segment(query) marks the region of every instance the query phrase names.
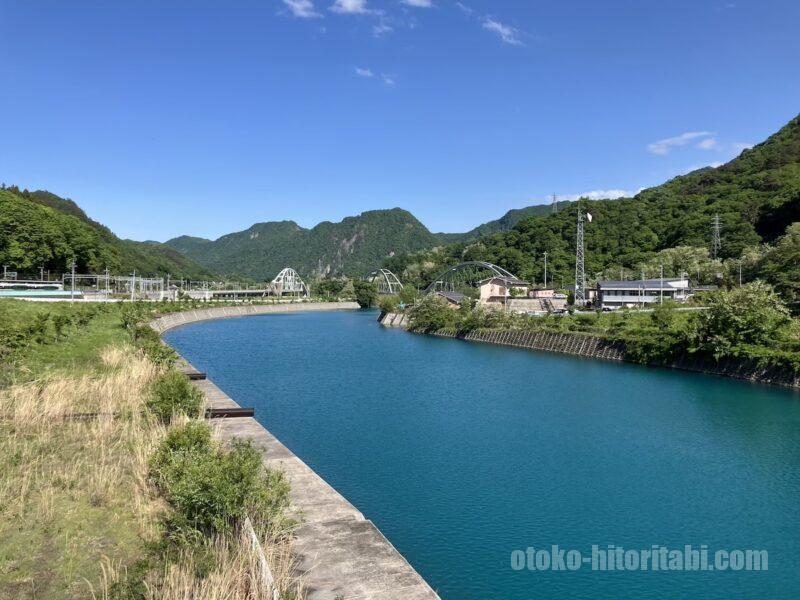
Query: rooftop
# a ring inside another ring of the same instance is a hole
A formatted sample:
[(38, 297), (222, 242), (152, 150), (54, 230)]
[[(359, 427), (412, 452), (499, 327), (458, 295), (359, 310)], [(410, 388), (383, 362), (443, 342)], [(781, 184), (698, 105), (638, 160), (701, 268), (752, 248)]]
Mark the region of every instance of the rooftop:
[(663, 280), (659, 279), (654, 279), (614, 281), (598, 281), (598, 288), (605, 289), (619, 289), (658, 288), (662, 285), (672, 287), (676, 284), (682, 284), (688, 288), (690, 280), (678, 278), (664, 278)]
[(482, 285), (487, 282), (497, 280), (501, 281), (504, 285), (529, 286), (528, 282), (521, 280), (517, 278), (513, 277), (492, 276), (479, 281), (478, 283)]

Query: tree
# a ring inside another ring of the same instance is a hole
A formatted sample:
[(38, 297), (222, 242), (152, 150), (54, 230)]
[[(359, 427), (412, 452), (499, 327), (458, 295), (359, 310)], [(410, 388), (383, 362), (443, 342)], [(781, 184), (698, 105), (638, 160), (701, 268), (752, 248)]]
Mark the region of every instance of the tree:
[(316, 283), (313, 287), (316, 293), (321, 296), (334, 297), (332, 298), (338, 297), (345, 288), (346, 282), (340, 279), (329, 278), (325, 278)]
[(375, 283), (362, 280), (354, 280), (353, 284), (356, 300), (361, 308), (368, 308), (373, 306), (377, 302), (378, 296), (378, 291)]
[(430, 294), (422, 299), (411, 311), (409, 315), (409, 328), (413, 331), (436, 331), (440, 329), (454, 325), (457, 319), (456, 311), (450, 308), (446, 300), (438, 295)]
[(772, 286), (759, 280), (741, 287), (730, 290), (720, 290), (707, 296), (708, 309), (701, 312), (695, 317), (691, 334), (694, 349), (712, 355), (717, 359), (727, 356), (736, 356), (745, 345), (772, 345), (778, 332), (790, 319), (788, 310)]
[(784, 236), (779, 239), (774, 247), (765, 253), (757, 268), (763, 278), (775, 286), (779, 293), (797, 310), (800, 306), (800, 222), (792, 224), (788, 227)]

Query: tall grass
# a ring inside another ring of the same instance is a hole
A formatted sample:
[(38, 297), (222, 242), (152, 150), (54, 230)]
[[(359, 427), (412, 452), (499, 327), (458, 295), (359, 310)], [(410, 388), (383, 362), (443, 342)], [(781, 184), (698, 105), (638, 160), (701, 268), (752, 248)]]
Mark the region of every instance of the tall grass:
[[(0, 596), (50, 598), (109, 598), (127, 577), (131, 568), (152, 556), (152, 549), (162, 542), (164, 517), (172, 510), (156, 492), (149, 475), (150, 461), (170, 428), (145, 408), (151, 385), (162, 371), (142, 353), (124, 345), (105, 349), (94, 374), (72, 378), (60, 376), (0, 389)], [(175, 561), (149, 560), (145, 573), (139, 573), (134, 597), (174, 599), (266, 598), (251, 544), (236, 534), (204, 541), (199, 547), (186, 549)], [(284, 597), (301, 597), (300, 584), (293, 579), (289, 537), (262, 529), (260, 537)]]

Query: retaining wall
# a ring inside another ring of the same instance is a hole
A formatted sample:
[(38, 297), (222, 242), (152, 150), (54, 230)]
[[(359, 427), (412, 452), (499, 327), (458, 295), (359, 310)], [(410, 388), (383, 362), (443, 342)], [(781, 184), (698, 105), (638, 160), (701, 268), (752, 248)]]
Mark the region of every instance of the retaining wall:
[[(434, 332), (433, 335), (491, 344), (574, 355), (584, 357), (608, 360), (632, 362), (627, 356), (625, 343), (613, 342), (592, 335), (570, 332), (546, 332), (507, 330), (479, 330), (460, 336), (452, 332)], [(650, 365), (735, 378), (755, 382), (800, 389), (800, 374), (788, 368), (760, 366), (757, 360), (745, 358), (730, 358), (715, 362), (692, 356), (686, 356), (672, 363)], [(392, 313), (381, 314), (379, 321), (383, 324), (388, 321), (395, 322), (399, 316)]]
[(354, 302), (296, 302), (298, 303), (259, 305), (227, 306), (178, 312), (164, 315), (156, 319), (150, 323), (152, 328), (161, 333), (178, 326), (199, 321), (266, 314), (319, 311), (352, 310), (359, 309), (359, 305)]

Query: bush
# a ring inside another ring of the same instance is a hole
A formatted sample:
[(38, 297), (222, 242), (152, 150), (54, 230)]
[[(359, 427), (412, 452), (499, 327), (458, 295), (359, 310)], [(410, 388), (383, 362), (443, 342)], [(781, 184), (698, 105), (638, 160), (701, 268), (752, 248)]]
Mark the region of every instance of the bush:
[(398, 311), (399, 307), (399, 298), (396, 296), (385, 296), (380, 299), (379, 304), (379, 308), (384, 312), (390, 313), (394, 313)]
[(361, 308), (370, 308), (377, 302), (378, 296), (378, 291), (375, 283), (357, 279), (353, 281), (353, 285), (355, 293), (355, 297), (357, 302)]
[(237, 441), (227, 448), (212, 440), (210, 426), (200, 422), (192, 422), (171, 431), (160, 447), (151, 463), (151, 477), (177, 513), (170, 523), (183, 539), (192, 539), (191, 530), (207, 533), (229, 533), (246, 515), (260, 522), (278, 519), (288, 504), (288, 486), (282, 473), (263, 468), (261, 453), (248, 442)]
[(131, 334), (134, 344), (145, 352), (152, 362), (159, 365), (172, 366), (177, 358), (177, 353), (171, 348), (162, 342), (160, 336), (148, 325), (138, 325), (132, 330)]
[(196, 388), (190, 384), (186, 376), (175, 370), (171, 369), (160, 376), (152, 383), (150, 396), (146, 404), (147, 408), (152, 412), (164, 423), (168, 423), (174, 414), (183, 414), (191, 416), (197, 416), (203, 403), (203, 394)]

